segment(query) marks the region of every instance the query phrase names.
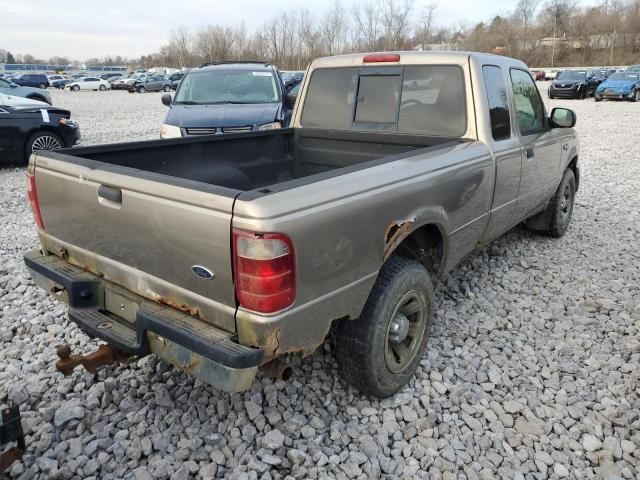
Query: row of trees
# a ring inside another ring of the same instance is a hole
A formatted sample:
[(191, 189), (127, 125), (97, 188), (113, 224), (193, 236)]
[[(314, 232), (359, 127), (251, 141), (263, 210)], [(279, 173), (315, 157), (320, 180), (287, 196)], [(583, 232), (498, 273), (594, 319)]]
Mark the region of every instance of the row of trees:
[(446, 27), (436, 25), (436, 4), (407, 0), (368, 0), (346, 10), (338, 0), (327, 14), (318, 16), (305, 9), (284, 13), (267, 21), (254, 32), (248, 32), (244, 25), (207, 25), (195, 30), (180, 27), (171, 32), (168, 43), (157, 52), (146, 57), (146, 63), (187, 67), (210, 61), (233, 59), (263, 59), (289, 69), (303, 69), (312, 58), (343, 53), (382, 50), (433, 49), (456, 49), (500, 53), (520, 58), (531, 65), (582, 65), (639, 63), (640, 49), (640, 0), (602, 0), (595, 6), (584, 7), (576, 0), (518, 0), (512, 13), (470, 26), (463, 23)]
[[(137, 59), (114, 57), (87, 59), (86, 64), (189, 67), (207, 62), (234, 59), (258, 59), (272, 62), (285, 69), (303, 69), (310, 60), (322, 56), (353, 52), (389, 50), (436, 50), (456, 49), (499, 53), (519, 58), (532, 66), (621, 65), (640, 62), (640, 0), (601, 0), (597, 5), (584, 7), (576, 0), (518, 0), (514, 10), (506, 15), (494, 16), (490, 21), (469, 25), (462, 22), (444, 27), (437, 24), (437, 4), (422, 0), (364, 0), (348, 10), (337, 0), (324, 15), (316, 15), (306, 9), (282, 13), (268, 20), (254, 31), (248, 31), (244, 24), (231, 25), (209, 24), (193, 30), (182, 26), (171, 31), (167, 43), (156, 52)], [(5, 61), (12, 57), (16, 62), (39, 63), (32, 55), (15, 55), (5, 52)], [(64, 57), (55, 57), (41, 63), (75, 64)]]

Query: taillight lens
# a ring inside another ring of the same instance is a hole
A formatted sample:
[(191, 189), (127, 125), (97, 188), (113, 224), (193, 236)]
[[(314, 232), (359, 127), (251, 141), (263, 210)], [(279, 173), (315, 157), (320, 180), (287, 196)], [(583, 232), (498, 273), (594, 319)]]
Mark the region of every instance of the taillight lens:
[(295, 278), (295, 259), (293, 245), (289, 238), (282, 234), (272, 233), (257, 234), (252, 232), (234, 229), (233, 234), (234, 267), (236, 295), (242, 307), (261, 313), (272, 313), (288, 307), (294, 303), (296, 291)]
[(34, 174), (30, 173), (27, 173), (27, 193), (29, 202), (36, 224), (38, 228), (44, 230), (44, 226), (40, 209), (38, 199)]

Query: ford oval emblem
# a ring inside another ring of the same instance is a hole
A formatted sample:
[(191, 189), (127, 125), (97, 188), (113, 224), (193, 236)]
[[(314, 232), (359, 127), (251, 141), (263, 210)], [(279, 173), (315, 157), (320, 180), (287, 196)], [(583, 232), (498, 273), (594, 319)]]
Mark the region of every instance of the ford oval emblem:
[(213, 279), (215, 276), (214, 272), (203, 266), (199, 265), (195, 265), (191, 267), (192, 272), (196, 275), (202, 278), (207, 279)]

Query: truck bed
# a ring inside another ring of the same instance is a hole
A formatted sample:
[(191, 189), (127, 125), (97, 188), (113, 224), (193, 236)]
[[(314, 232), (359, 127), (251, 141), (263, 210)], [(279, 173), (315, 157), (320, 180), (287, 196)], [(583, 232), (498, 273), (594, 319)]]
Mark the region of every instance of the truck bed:
[(176, 179), (188, 180), (245, 192), (270, 186), (292, 180), (362, 164), (369, 161), (408, 153), (414, 150), (451, 142), (452, 139), (378, 133), (352, 132), (309, 129), (284, 129), (273, 132), (228, 135), (116, 144), (67, 149), (59, 151), (87, 167), (103, 169), (118, 166), (138, 170), (137, 175), (148, 177), (144, 172), (154, 175), (154, 179), (161, 181), (168, 179), (155, 177), (158, 174)]

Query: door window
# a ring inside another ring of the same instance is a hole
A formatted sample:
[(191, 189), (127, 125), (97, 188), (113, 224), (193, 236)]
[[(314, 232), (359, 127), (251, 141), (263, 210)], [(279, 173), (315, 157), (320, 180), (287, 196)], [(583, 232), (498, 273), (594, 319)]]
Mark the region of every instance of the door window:
[(510, 117), (506, 85), (501, 68), (497, 66), (485, 65), (483, 68), (483, 74), (488, 103), (492, 135), (493, 139), (497, 141), (507, 139), (511, 137)]
[(538, 90), (534, 82), (529, 73), (518, 69), (511, 69), (511, 77), (514, 96), (514, 100), (519, 129), (522, 135), (526, 135), (540, 129), (544, 128), (545, 124), (545, 112), (543, 103)]

